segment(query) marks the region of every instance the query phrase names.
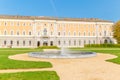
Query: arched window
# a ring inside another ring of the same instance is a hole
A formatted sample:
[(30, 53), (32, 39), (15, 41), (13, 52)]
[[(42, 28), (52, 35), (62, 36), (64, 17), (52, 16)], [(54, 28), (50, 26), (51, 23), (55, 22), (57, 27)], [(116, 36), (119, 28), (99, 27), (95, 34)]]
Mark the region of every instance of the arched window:
[(105, 38), (104, 43), (107, 44), (108, 42), (107, 38), (106, 40)]

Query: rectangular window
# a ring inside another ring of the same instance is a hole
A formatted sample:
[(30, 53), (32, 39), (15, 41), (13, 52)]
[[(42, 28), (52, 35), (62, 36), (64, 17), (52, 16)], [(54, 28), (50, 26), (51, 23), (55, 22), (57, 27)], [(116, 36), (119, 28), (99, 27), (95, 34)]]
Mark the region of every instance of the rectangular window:
[(6, 45), (6, 43), (8, 42), (4, 41), (4, 45)]
[(95, 44), (95, 40), (93, 40), (93, 44)]
[(65, 31), (64, 33), (64, 37), (66, 35)]
[(30, 33), (29, 31), (29, 35), (32, 35), (31, 31)]
[(60, 32), (58, 32), (58, 36), (60, 36)]
[(74, 46), (76, 46), (76, 39), (74, 42)]
[(84, 40), (84, 44), (86, 44), (86, 40)]
[(24, 26), (27, 24), (23, 23), (23, 27)]
[(80, 33), (79, 31), (79, 35), (80, 37)]
[(31, 46), (31, 41), (29, 41), (29, 46)]
[(53, 35), (53, 32), (51, 32), (51, 35)]
[(64, 41), (64, 45), (66, 45), (66, 41)]
[(17, 41), (17, 46), (19, 46), (19, 41)]
[(81, 45), (81, 41), (79, 41), (79, 47)]
[(69, 39), (69, 47), (71, 45), (71, 41)]
[(7, 26), (7, 22), (5, 22), (5, 26)]
[(84, 36), (86, 36), (85, 32), (84, 31)]
[(91, 41), (89, 39), (89, 44), (91, 44)]
[(13, 45), (13, 41), (11, 41), (10, 44)]
[(58, 45), (61, 45), (60, 41), (58, 41)]
[(14, 22), (10, 22), (12, 23), (9, 25), (14, 26)]
[(23, 41), (23, 46), (25, 46), (25, 41)]
[(19, 22), (18, 21), (17, 26), (19, 26)]

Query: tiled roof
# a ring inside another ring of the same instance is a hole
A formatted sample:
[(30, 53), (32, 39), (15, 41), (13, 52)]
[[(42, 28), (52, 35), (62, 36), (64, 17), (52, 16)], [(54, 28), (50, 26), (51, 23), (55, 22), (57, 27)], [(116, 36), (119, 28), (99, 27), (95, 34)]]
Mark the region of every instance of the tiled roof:
[(96, 18), (64, 18), (52, 17), (38, 16), (21, 16), (15, 15), (17, 16), (11, 15), (0, 15), (0, 19), (16, 19), (29, 20), (50, 20), (63, 21), (77, 21), (90, 22), (111, 22), (113, 21), (103, 20)]

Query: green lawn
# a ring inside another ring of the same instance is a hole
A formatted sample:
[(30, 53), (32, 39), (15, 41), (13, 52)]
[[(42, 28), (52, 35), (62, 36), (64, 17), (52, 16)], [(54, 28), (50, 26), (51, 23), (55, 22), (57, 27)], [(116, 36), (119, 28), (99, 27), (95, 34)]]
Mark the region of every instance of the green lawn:
[(120, 48), (71, 48), (71, 50), (81, 51), (85, 51), (96, 52), (101, 53), (110, 54), (118, 56), (117, 58), (107, 60), (107, 61), (115, 63), (120, 64)]
[[(21, 54), (25, 53), (34, 52), (42, 51), (42, 50), (37, 48), (37, 49), (20, 48), (10, 48), (12, 49), (6, 48), (7, 49), (3, 48), (0, 48), (0, 69), (22, 69), (37, 68), (45, 68), (52, 67), (52, 64), (48, 62), (44, 62), (38, 61), (40, 62), (30, 61), (26, 61), (12, 60), (8, 59), (8, 56), (17, 54)], [(0, 80), (59, 80), (59, 78), (57, 74), (55, 73), (57, 72), (51, 71), (41, 71), (37, 72), (26, 72), (12, 73), (8, 73), (0, 74)]]
[[(27, 68), (25, 69), (32, 68), (43, 68), (52, 67), (51, 63), (47, 62), (40, 62), (26, 61), (22, 61), (12, 60), (8, 59), (8, 56), (11, 55), (26, 53), (30, 52), (34, 52), (43, 51), (40, 49), (30, 49), (26, 48), (18, 49), (2, 49), (1, 47), (0, 52), (0, 69), (16, 69)], [(55, 73), (57, 72), (51, 71), (39, 71), (37, 72), (24, 72), (14, 73), (10, 73), (0, 74), (0, 80), (60, 80), (57, 74)], [(112, 54), (118, 56), (118, 58), (108, 60), (106, 61), (113, 62), (119, 64), (120, 64), (120, 48), (71, 48), (71, 50), (82, 51), (90, 51), (95, 52), (108, 54)]]
[(45, 68), (52, 67), (52, 64), (48, 62), (42, 62), (28, 61), (22, 61), (12, 60), (8, 59), (8, 56), (12, 55), (25, 53), (39, 51), (43, 51), (40, 49), (32, 49), (24, 48), (18, 49), (20, 48), (16, 49), (18, 48), (14, 49), (7, 49), (1, 48), (0, 51), (0, 69), (21, 69), (28, 68), (26, 69), (31, 68)]
[(60, 80), (57, 74), (55, 73), (57, 72), (51, 71), (41, 71), (39, 72), (26, 72), (14, 73), (10, 73), (0, 74), (0, 80)]

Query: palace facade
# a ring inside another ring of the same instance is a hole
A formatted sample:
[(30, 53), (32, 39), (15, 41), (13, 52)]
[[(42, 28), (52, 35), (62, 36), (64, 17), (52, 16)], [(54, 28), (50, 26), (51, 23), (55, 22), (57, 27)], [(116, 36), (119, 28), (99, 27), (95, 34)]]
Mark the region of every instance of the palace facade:
[(3, 48), (9, 47), (18, 48), (32, 48), (42, 46), (55, 46), (62, 47), (60, 46), (69, 47), (84, 47), (85, 44), (101, 44), (106, 42), (109, 43), (115, 43), (115, 41), (113, 38), (112, 34), (113, 34), (112, 30), (112, 26), (114, 23), (110, 21), (102, 20), (94, 18), (64, 18), (48, 17), (36, 16), (38, 17), (32, 16), (14, 16), (4, 15), (0, 15), (0, 47)]

